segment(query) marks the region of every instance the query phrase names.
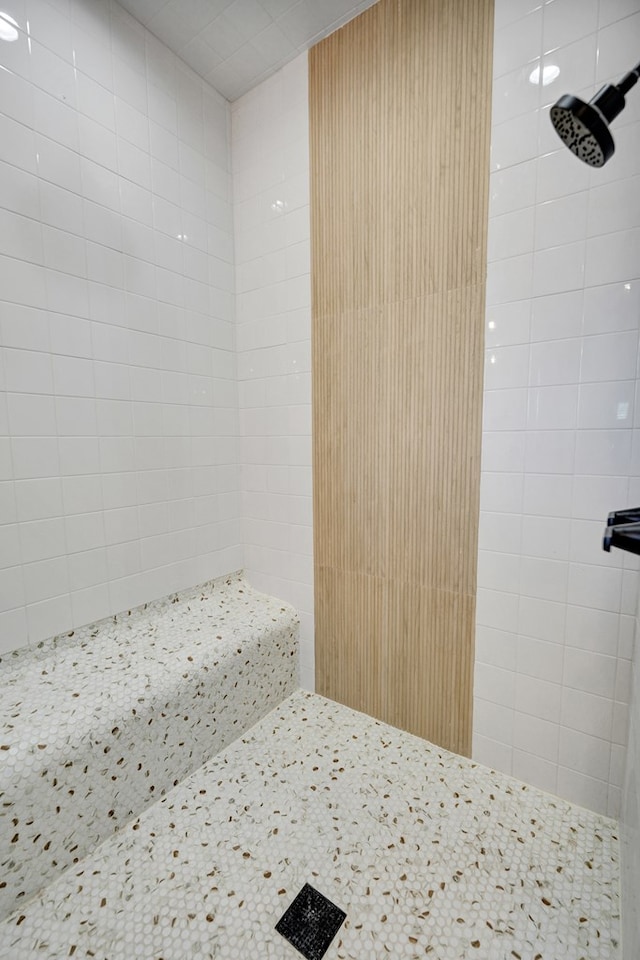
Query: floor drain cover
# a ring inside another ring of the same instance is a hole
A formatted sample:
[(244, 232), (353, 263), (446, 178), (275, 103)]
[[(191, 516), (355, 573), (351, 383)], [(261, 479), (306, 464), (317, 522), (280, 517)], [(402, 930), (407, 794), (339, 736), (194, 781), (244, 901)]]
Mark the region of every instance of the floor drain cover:
[(321, 960), (346, 917), (346, 913), (339, 908), (318, 891), (306, 883), (274, 928), (308, 960)]

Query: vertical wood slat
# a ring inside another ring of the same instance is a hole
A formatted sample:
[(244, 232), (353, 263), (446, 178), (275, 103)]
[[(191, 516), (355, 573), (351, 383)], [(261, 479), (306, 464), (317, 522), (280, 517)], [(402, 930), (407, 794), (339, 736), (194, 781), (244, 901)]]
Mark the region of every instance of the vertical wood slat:
[(482, 390), (482, 352), (486, 262), (493, 0), (382, 0), (310, 51), (314, 488), (317, 690), (459, 752), (470, 753)]

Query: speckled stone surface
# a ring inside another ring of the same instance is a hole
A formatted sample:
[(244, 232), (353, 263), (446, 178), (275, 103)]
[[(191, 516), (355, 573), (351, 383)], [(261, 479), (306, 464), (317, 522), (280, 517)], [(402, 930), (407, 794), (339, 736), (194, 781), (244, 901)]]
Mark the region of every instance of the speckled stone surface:
[(0, 957), (15, 960), (73, 957), (103, 960), (300, 959), (299, 955), (273, 928), (306, 881), (348, 914), (326, 955), (327, 960), (406, 958), (498, 960), (612, 960), (618, 956), (619, 912), (618, 844), (614, 822), (529, 787), (318, 696), (297, 691), (236, 741), (0, 926)]
[(0, 666), (0, 917), (5, 915), (93, 849), (246, 730), (297, 687), (297, 615), (289, 605), (254, 591), (238, 573), (50, 640), (35, 650), (4, 658)]

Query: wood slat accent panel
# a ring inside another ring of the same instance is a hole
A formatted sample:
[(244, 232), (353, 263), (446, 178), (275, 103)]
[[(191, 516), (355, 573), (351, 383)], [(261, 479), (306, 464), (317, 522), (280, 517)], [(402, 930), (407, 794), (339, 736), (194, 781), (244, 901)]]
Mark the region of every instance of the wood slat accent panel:
[(383, 717), (386, 713), (386, 652), (385, 648), (386, 630), (387, 590), (388, 580), (344, 571), (334, 568), (317, 568), (315, 615), (320, 618), (324, 630), (323, 655), (318, 662), (317, 689), (331, 698), (376, 717)]
[(387, 611), (384, 649), (385, 661), (384, 719), (392, 724), (419, 734), (458, 753), (468, 754), (470, 750), (470, 700), (473, 684), (475, 609), (474, 598), (463, 594), (437, 590), (389, 579), (387, 590)]
[(322, 495), (315, 499), (314, 523), (322, 531), (341, 530), (340, 536), (321, 536), (314, 548), (316, 563), (322, 566), (376, 576), (388, 575), (389, 467), (386, 444), (388, 431), (382, 425), (390, 422), (392, 408), (389, 387), (388, 353), (390, 348), (389, 313), (381, 309), (352, 312), (346, 316), (327, 316), (316, 327), (314, 351), (332, 373), (322, 389), (321, 399), (315, 399), (318, 415), (322, 411), (323, 427), (315, 430), (315, 460), (331, 480), (322, 486)]
[(310, 99), (313, 357), (314, 517), (316, 612), (316, 681), (318, 691), (465, 754), (470, 752), (482, 389), (482, 357), (486, 262), (493, 0), (382, 0), (310, 51)]
[(388, 308), (391, 314), (389, 360), (390, 420), (385, 455), (389, 462), (389, 575), (402, 581), (473, 596), (476, 588), (477, 526), (479, 511), (479, 461), (481, 429), (484, 286), (458, 289), (423, 299), (401, 301)]

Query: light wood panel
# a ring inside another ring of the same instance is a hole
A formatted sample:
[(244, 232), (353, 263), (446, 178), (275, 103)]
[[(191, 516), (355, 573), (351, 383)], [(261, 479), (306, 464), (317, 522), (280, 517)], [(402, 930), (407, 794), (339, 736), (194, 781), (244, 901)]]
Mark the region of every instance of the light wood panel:
[(317, 688), (320, 692), (461, 752), (470, 752), (482, 389), (482, 344), (485, 289), (493, 0), (381, 0), (373, 7), (310, 51), (310, 95), (313, 339), (314, 512)]
[(386, 642), (387, 630), (387, 579), (348, 572), (335, 568), (320, 567), (316, 572), (316, 589), (315, 616), (323, 625), (323, 643), (316, 686), (320, 692), (347, 705), (376, 717), (386, 716), (386, 683), (385, 672), (387, 664)]
[(473, 680), (473, 642), (475, 622), (475, 598), (463, 594), (438, 590), (390, 579), (386, 586), (387, 613), (385, 623), (384, 702), (384, 719), (392, 724), (419, 734), (436, 743), (459, 753), (468, 754), (470, 750), (471, 699)]

